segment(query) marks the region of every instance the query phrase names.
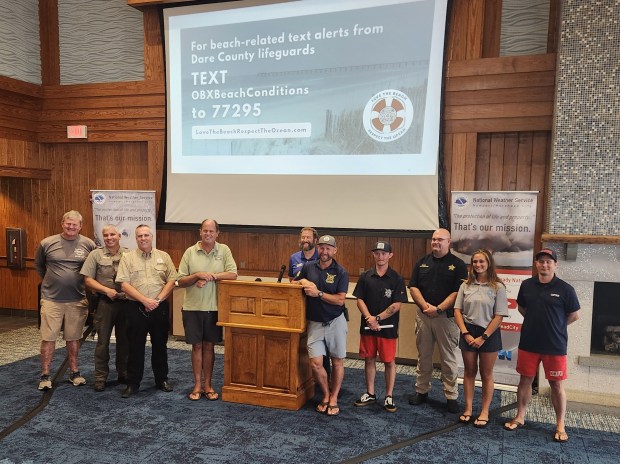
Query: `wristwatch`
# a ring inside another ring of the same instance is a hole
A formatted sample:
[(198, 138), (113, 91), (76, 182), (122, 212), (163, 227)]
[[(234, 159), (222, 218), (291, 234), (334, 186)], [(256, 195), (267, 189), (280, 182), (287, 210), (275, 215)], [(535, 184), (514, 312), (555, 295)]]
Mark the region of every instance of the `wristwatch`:
[(319, 291), (318, 294), (318, 298), (322, 298), (324, 294), (324, 293), (323, 291)]
[(445, 310), (442, 309), (438, 306), (436, 307), (436, 311), (439, 315), (440, 314)]
[(376, 315), (376, 319), (379, 323), (381, 320), (381, 319), (380, 315)]
[(483, 333), (481, 336), (482, 339), (486, 341), (489, 337), (486, 333)]

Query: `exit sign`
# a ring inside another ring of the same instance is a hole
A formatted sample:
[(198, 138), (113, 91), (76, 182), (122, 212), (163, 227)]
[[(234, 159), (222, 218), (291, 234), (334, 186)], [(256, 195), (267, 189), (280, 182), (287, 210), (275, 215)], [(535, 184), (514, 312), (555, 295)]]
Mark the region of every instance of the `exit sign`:
[(69, 125), (71, 126), (67, 126), (67, 138), (71, 139), (74, 138), (79, 138), (86, 139), (87, 137), (87, 126), (85, 125)]

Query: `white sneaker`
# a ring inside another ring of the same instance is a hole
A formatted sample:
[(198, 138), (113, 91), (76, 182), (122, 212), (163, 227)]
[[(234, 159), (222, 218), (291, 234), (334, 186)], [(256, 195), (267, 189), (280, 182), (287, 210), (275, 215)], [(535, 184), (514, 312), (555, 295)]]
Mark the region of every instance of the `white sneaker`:
[(392, 396), (385, 396), (384, 407), (388, 412), (396, 412), (397, 408), (392, 397)]
[(79, 386), (87, 384), (86, 383), (86, 379), (82, 376), (81, 375), (79, 371), (75, 371), (70, 374), (69, 381), (71, 383), (75, 386)]
[(52, 383), (49, 375), (42, 375), (41, 374), (40, 379), (38, 386), (38, 390), (42, 391), (46, 391), (51, 389), (52, 387)]
[(355, 401), (354, 406), (362, 407), (367, 405), (374, 404), (376, 401), (376, 396), (377, 395), (373, 394), (372, 395), (367, 392), (366, 392), (359, 399)]

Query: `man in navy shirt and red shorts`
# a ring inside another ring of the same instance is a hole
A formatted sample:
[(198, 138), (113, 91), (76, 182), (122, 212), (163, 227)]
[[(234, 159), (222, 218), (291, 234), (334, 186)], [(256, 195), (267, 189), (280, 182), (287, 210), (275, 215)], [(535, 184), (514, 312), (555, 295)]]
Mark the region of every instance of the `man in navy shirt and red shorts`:
[(534, 256), (538, 275), (522, 282), (517, 298), (518, 308), (524, 319), (521, 331), (516, 370), (521, 375), (517, 393), (517, 414), (512, 420), (504, 424), (505, 430), (512, 431), (524, 426), (527, 407), (531, 399), (533, 382), (541, 361), (551, 389), (551, 399), (556, 416), (556, 428), (553, 438), (555, 442), (565, 442), (569, 440), (565, 428), (566, 397), (563, 383), (567, 376), (567, 345), (568, 339), (567, 326), (579, 319), (580, 304), (574, 288), (556, 276), (557, 258), (555, 251), (548, 249), (542, 249)]

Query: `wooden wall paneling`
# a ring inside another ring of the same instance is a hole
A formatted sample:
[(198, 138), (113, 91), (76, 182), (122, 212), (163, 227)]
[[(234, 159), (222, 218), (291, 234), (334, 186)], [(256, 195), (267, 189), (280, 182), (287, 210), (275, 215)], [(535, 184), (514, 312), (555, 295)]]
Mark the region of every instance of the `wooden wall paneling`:
[(507, 103), (546, 102), (553, 102), (554, 98), (554, 85), (548, 85), (546, 86), (522, 87), (498, 89), (464, 90), (453, 90), (445, 94), (444, 102), (446, 107), (464, 105), (479, 105)]
[(465, 170), (463, 180), (463, 189), (466, 190), (471, 191), (475, 189), (476, 166), (477, 150), (477, 133), (466, 133), (465, 160)]
[(144, 24), (144, 76), (145, 80), (163, 81), (165, 76), (164, 59), (163, 52), (161, 28), (159, 13), (159, 9), (156, 7), (143, 8)]
[[(452, 172), (453, 150), (454, 135), (449, 133), (444, 133), (442, 146), (443, 162), (444, 188), (443, 194), (446, 200), (448, 207), (448, 214), (450, 209), (450, 196), (452, 181)], [(443, 192), (439, 192), (440, 196)]]
[[(155, 187), (156, 205), (159, 209), (161, 197), (161, 187), (163, 183), (165, 148), (165, 143), (163, 139), (158, 140), (152, 140), (147, 143), (146, 148), (142, 143), (140, 147), (141, 150), (146, 150), (146, 155), (140, 159), (140, 165), (136, 166), (136, 171), (148, 172), (147, 182), (143, 189), (153, 189), (151, 186)], [(146, 166), (141, 163), (146, 162)]]
[(451, 120), (445, 121), (445, 133), (482, 132), (510, 132), (515, 131), (519, 132), (536, 131), (547, 131), (552, 129), (553, 121), (553, 117), (551, 114), (546, 116), (505, 117), (497, 118), (469, 119)]
[(454, 134), (452, 148), (453, 146), (451, 173), (451, 191), (465, 190), (465, 176), (466, 166), (465, 166), (467, 155), (467, 138), (468, 134), (462, 133)]
[(530, 189), (531, 166), (532, 150), (532, 133), (530, 132), (519, 134), (517, 159), (516, 180), (516, 190), (521, 191), (525, 191)]
[[(547, 188), (551, 162), (551, 144), (552, 136), (551, 132), (537, 132), (533, 134), (530, 189), (532, 190), (539, 191), (538, 198), (538, 205), (535, 237), (539, 238), (545, 229), (545, 219), (547, 216)], [(539, 243), (540, 239), (535, 241)]]
[(482, 57), (483, 43), (484, 22), (485, 0), (468, 0), (469, 4), (468, 12), (467, 31), (467, 40), (466, 59), (470, 60)]
[(465, 90), (505, 89), (524, 87), (554, 86), (555, 82), (555, 71), (544, 71), (518, 72), (493, 74), (458, 76), (450, 77), (446, 85), (446, 91)]
[(447, 35), (448, 45), (447, 60), (464, 60), (467, 56), (467, 43), (468, 11), (469, 0), (462, 1), (454, 1), (450, 2), (451, 7), (449, 13), (449, 27)]
[(482, 54), (482, 58), (491, 57), (498, 57), (500, 52), (502, 0), (485, 0), (484, 5), (484, 22), (483, 31)]
[(488, 191), (501, 191), (502, 189), (503, 170), (504, 152), (504, 148), (505, 134), (490, 134), (489, 174)]
[(560, 39), (561, 11), (562, 5), (562, 0), (550, 0), (549, 24), (548, 29), (547, 52), (550, 53), (555, 53), (558, 51), (558, 47)]
[(505, 136), (504, 148), (503, 169), (502, 188), (499, 190), (510, 191), (514, 191), (516, 188), (516, 172), (518, 152), (518, 147), (519, 133), (510, 133)]
[(60, 52), (59, 37), (58, 14), (58, 0), (39, 0), (39, 27), (41, 52), (41, 76), (43, 85), (52, 85), (60, 83)]
[(486, 58), (466, 60), (454, 60), (449, 63), (447, 74), (448, 78), (471, 76), (496, 75), (516, 73), (546, 72), (547, 71), (555, 72), (556, 62), (556, 57), (555, 53), (549, 53), (547, 54), (499, 57), (495, 58)]
[(490, 168), (491, 134), (478, 134), (477, 149), (477, 155), (475, 163), (475, 181), (474, 190), (481, 191), (489, 190), (490, 174)]

